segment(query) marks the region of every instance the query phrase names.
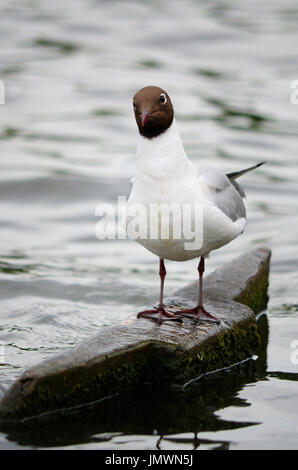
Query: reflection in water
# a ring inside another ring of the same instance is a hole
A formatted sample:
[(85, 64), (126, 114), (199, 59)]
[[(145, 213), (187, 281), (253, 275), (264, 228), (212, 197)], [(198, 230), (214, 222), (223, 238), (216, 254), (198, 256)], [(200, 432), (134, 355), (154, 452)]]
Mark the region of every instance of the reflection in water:
[[(8, 431), (8, 438), (22, 445), (46, 446), (63, 446), (89, 442), (106, 442), (108, 433), (112, 437), (120, 433), (124, 436), (135, 435), (148, 435), (157, 434), (156, 445), (164, 438), (173, 442), (180, 439), (185, 439), (195, 447), (199, 441), (196, 435), (201, 432), (231, 429), (248, 426), (256, 423), (225, 421), (217, 418), (214, 413), (217, 409), (228, 406), (249, 406), (249, 404), (236, 397), (237, 393), (245, 383), (257, 381), (255, 361), (249, 361), (241, 366), (236, 366), (228, 371), (201, 379), (184, 390), (164, 390), (147, 387), (140, 388), (133, 393), (124, 393), (97, 404), (66, 412), (59, 412), (55, 415), (44, 416), (43, 418), (27, 420)], [(193, 438), (170, 437), (170, 434), (195, 433)], [(7, 431), (5, 424), (0, 430)]]

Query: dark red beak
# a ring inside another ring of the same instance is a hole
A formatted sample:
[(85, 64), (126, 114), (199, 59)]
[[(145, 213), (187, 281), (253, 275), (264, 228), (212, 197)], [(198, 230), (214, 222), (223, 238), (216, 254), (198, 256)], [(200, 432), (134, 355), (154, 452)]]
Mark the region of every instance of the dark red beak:
[(147, 121), (150, 117), (152, 113), (151, 113), (146, 109), (145, 108), (142, 112), (141, 116), (142, 126), (143, 128), (144, 126), (145, 125)]

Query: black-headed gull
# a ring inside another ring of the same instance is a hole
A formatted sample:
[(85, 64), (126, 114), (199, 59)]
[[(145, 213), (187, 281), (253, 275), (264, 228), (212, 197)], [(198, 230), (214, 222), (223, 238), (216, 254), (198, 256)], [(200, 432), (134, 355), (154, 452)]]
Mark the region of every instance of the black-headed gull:
[[(207, 167), (198, 167), (189, 160), (186, 154), (179, 134), (174, 116), (174, 110), (169, 96), (165, 90), (155, 86), (147, 86), (136, 93), (133, 99), (134, 114), (139, 131), (139, 140), (137, 148), (137, 168), (126, 210), (126, 229), (129, 237), (134, 239), (160, 258), (160, 293), (159, 306), (155, 309), (139, 312), (138, 317), (152, 317), (161, 320), (180, 320), (183, 315), (191, 317), (196, 321), (205, 320), (218, 322), (217, 318), (203, 308), (203, 278), (205, 258), (212, 251), (230, 242), (244, 231), (246, 221), (245, 194), (235, 179), (263, 164), (263, 162), (241, 171), (225, 175), (216, 169)], [(166, 311), (163, 301), (164, 280), (166, 272), (163, 260), (185, 261), (200, 257), (198, 266), (199, 280), (198, 304), (193, 308), (179, 311), (174, 314)], [(189, 232), (194, 236), (194, 243), (190, 244)]]

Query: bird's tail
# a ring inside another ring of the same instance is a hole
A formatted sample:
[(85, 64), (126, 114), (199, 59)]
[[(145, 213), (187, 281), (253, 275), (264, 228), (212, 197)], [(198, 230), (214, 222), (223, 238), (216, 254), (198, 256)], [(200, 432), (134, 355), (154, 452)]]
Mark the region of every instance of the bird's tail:
[(233, 172), (228, 174), (227, 175), (228, 178), (233, 181), (234, 180), (243, 175), (261, 166), (267, 162), (262, 162), (243, 170), (237, 172)]

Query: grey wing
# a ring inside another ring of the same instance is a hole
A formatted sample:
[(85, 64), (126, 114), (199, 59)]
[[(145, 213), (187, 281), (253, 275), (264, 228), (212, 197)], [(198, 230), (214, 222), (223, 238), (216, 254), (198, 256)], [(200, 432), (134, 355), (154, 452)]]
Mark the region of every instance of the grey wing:
[(244, 202), (245, 195), (243, 190), (237, 182), (231, 180), (224, 174), (213, 168), (205, 167), (198, 167), (198, 174), (199, 182), (203, 181), (207, 190), (209, 199), (225, 214), (230, 218), (233, 222), (246, 217), (246, 210)]

